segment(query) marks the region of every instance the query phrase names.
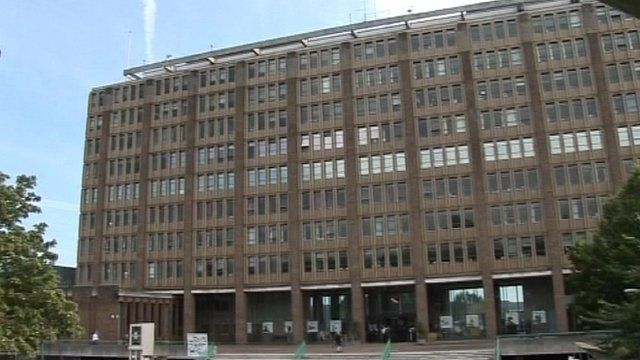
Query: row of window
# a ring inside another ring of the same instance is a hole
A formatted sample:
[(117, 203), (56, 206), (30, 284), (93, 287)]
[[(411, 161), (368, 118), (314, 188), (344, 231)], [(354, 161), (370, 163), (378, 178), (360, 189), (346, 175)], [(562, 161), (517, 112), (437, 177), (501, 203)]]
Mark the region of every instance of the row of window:
[(485, 161), (491, 161), (511, 159), (517, 159), (531, 157), (535, 157), (534, 143), (532, 138), (527, 137), (525, 138), (520, 138), (505, 140), (500, 140), (485, 142), (483, 144), (483, 148)]
[(490, 99), (512, 98), (515, 96), (527, 96), (527, 88), (526, 81), (524, 76), (518, 76), (513, 78), (508, 78), (496, 79), (485, 81), (477, 81), (477, 97), (478, 101), (486, 101)]
[(577, 69), (568, 69), (551, 72), (545, 72), (540, 75), (541, 84), (543, 92), (574, 90), (585, 87), (590, 87), (592, 84), (591, 69), (587, 67), (583, 68)]
[(465, 241), (458, 241), (450, 243), (431, 244), (427, 245), (427, 260), (428, 264), (447, 263), (456, 262), (454, 263), (477, 262), (477, 253), (476, 240), (467, 240)]
[(149, 224), (153, 225), (157, 223), (158, 224), (181, 222), (184, 220), (184, 204), (165, 204), (167, 205), (150, 206), (148, 209), (148, 216)]
[(633, 63), (629, 62), (609, 64), (606, 67), (607, 79), (609, 83), (631, 82), (635, 79), (640, 81), (640, 61), (636, 61)]
[(199, 75), (199, 79), (200, 87), (206, 87), (207, 85), (211, 85), (231, 83), (235, 83), (235, 66), (231, 66), (227, 67), (223, 67), (209, 70), (210, 71), (201, 71)]
[(299, 107), (300, 115), (300, 121), (301, 125), (305, 125), (309, 123), (328, 122), (335, 120), (341, 119), (343, 115), (342, 103), (339, 101), (333, 101), (335, 102), (330, 102), (305, 105)]
[(428, 79), (450, 75), (456, 75), (460, 74), (460, 61), (458, 55), (444, 58), (432, 59), (421, 61), (413, 61), (413, 80)]
[(595, 197), (586, 197), (567, 199), (563, 199), (557, 200), (559, 212), (559, 219), (574, 219), (595, 218), (599, 218), (602, 213), (602, 208), (608, 197), (600, 196)]
[(248, 141), (247, 146), (247, 159), (259, 158), (263, 158), (269, 156), (287, 155), (287, 137), (275, 137), (275, 138), (271, 138), (255, 140)]
[(360, 189), (360, 204), (365, 205), (374, 204), (372, 205), (384, 204), (405, 203), (407, 200), (407, 186), (405, 182), (397, 182), (391, 183), (361, 186)]
[(263, 196), (255, 196), (246, 198), (246, 214), (249, 216), (282, 213), (287, 213), (289, 201), (288, 193), (282, 193), (277, 195), (276, 194)]
[(273, 58), (262, 60), (255, 62), (249, 62), (247, 65), (248, 77), (249, 79), (266, 77), (267, 76), (274, 76), (278, 74), (286, 74), (287, 63), (286, 62), (286, 57), (281, 57), (277, 58)]
[(399, 214), (397, 215), (394, 214), (390, 215), (361, 218), (362, 234), (365, 237), (375, 236), (376, 237), (403, 235), (409, 234), (410, 228), (410, 219), (408, 214)]
[(138, 223), (138, 209), (121, 209), (119, 210), (108, 210), (104, 211), (104, 228), (109, 229), (114, 227), (127, 226), (136, 226)]
[(331, 241), (338, 239), (345, 239), (347, 236), (347, 219), (327, 219), (327, 220), (308, 222), (303, 222), (302, 227), (302, 239), (305, 241), (322, 241), (326, 240)]
[(474, 70), (479, 71), (487, 69), (488, 70), (502, 69), (523, 64), (523, 58), (522, 49), (519, 47), (513, 47), (509, 49), (506, 48), (497, 50), (491, 50), (483, 52), (477, 52), (473, 54), (473, 64)]
[(571, 233), (563, 233), (561, 239), (563, 247), (564, 253), (568, 254), (570, 249), (576, 244), (583, 244), (591, 242), (593, 239), (593, 232), (578, 231)]
[(472, 180), (470, 176), (450, 176), (450, 177), (422, 180), (423, 195), (424, 199), (432, 200), (434, 199), (449, 198), (466, 197), (472, 195)]
[(582, 120), (590, 118), (594, 118), (598, 116), (597, 100), (593, 98), (564, 100), (553, 102), (549, 102), (545, 104), (545, 113), (548, 122), (566, 121), (573, 120)]
[(456, 45), (456, 33), (455, 29), (447, 29), (443, 30), (431, 31), (418, 34), (412, 34), (410, 39), (411, 43), (411, 48), (413, 52), (433, 49), (438, 49), (446, 47), (452, 47)]
[(277, 83), (279, 84), (274, 83), (266, 85), (252, 86), (248, 88), (248, 101), (249, 105), (253, 105), (266, 102), (272, 102), (280, 100), (285, 100), (287, 93), (287, 87), (285, 82)]
[(142, 145), (142, 131), (135, 131), (137, 132), (122, 133), (110, 136), (109, 142), (111, 145), (111, 151), (122, 150), (128, 150), (141, 147)]
[(364, 88), (366, 87), (390, 84), (395, 84), (399, 82), (399, 74), (397, 65), (389, 65), (376, 68), (371, 68), (364, 70), (359, 70), (355, 71), (355, 85), (356, 89)]
[(259, 112), (249, 113), (247, 116), (247, 129), (249, 132), (258, 131), (269, 129), (283, 128), (287, 126), (287, 114), (286, 110), (273, 110), (271, 111), (263, 112)]
[(81, 190), (81, 204), (93, 204), (97, 203), (98, 199), (98, 188), (86, 188)]
[(174, 279), (181, 279), (183, 274), (183, 260), (170, 260), (168, 261), (153, 261), (147, 262), (147, 279), (151, 280)]
[(221, 144), (214, 146), (198, 148), (196, 154), (196, 164), (201, 166), (209, 164), (222, 163), (226, 161), (233, 161), (235, 154), (235, 146), (232, 142), (227, 144)]
[[(105, 254), (114, 253), (112, 254), (125, 253), (135, 253), (137, 249), (137, 235), (126, 235), (124, 236), (108, 236), (103, 238), (103, 251)], [(93, 242), (91, 240), (91, 248)]]
[(234, 214), (234, 199), (215, 199), (217, 200), (202, 201), (196, 202), (196, 220), (209, 220), (214, 219), (233, 218)]
[(182, 250), (184, 241), (184, 237), (182, 232), (174, 232), (168, 233), (165, 232), (161, 233), (149, 233), (147, 236), (147, 252), (162, 251), (167, 251)]
[(155, 81), (155, 94), (158, 96), (163, 94), (168, 94), (172, 92), (185, 91), (189, 89), (189, 75), (185, 75), (181, 76), (168, 77), (163, 79), (159, 79)]
[(341, 92), (341, 74), (335, 74), (318, 77), (313, 77), (306, 79), (301, 79), (299, 82), (299, 89), (300, 97), (315, 96), (321, 94), (328, 94), (332, 92)]
[[(389, 268), (407, 267), (411, 267), (411, 247), (408, 245), (404, 245), (399, 247), (368, 249), (363, 249), (363, 263), (365, 269), (391, 267)], [(374, 250), (375, 252), (375, 258), (374, 255)]]
[(214, 277), (214, 268), (215, 270), (215, 276), (218, 277), (233, 276), (234, 272), (234, 258), (230, 257), (221, 257), (214, 259), (196, 259), (195, 264), (195, 274), (196, 278), (210, 277)]
[(457, 145), (453, 146), (441, 147), (436, 148), (420, 149), (420, 168), (424, 169), (431, 168), (469, 164), (469, 150), (467, 145)]
[(445, 85), (434, 87), (430, 87), (426, 89), (419, 89), (414, 91), (416, 108), (443, 106), (453, 104), (458, 104), (463, 102), (463, 90), (462, 85), (458, 84), (453, 85)]
[(629, 14), (623, 12), (617, 9), (604, 6), (596, 6), (596, 14), (599, 24), (620, 24), (624, 21), (632, 21), (636, 19), (636, 18)]
[(495, 193), (499, 192), (501, 193), (528, 190), (536, 190), (539, 188), (538, 173), (537, 169), (520, 169), (518, 170), (514, 170), (490, 173), (487, 174), (487, 185), (489, 192)]
[(185, 141), (186, 137), (186, 130), (185, 125), (176, 125), (172, 126), (157, 128), (151, 128), (152, 138), (152, 144), (155, 145), (168, 144), (172, 144), (177, 142), (181, 142)]
[(341, 251), (317, 252), (306, 252), (303, 254), (304, 272), (308, 273), (311, 272), (324, 272), (325, 270), (330, 271), (335, 271), (337, 270), (344, 271), (349, 269), (348, 264), (348, 257), (346, 249)]
[(149, 181), (150, 189), (150, 197), (153, 198), (161, 196), (180, 195), (184, 195), (185, 191), (185, 180), (183, 176), (178, 178), (154, 179)]
[(530, 125), (531, 113), (529, 106), (520, 106), (522, 107), (514, 108), (497, 109), (482, 111), (480, 113), (480, 121), (481, 129), (484, 130), (496, 128), (511, 127), (522, 125)]
[(173, 169), (184, 168), (186, 165), (186, 151), (182, 150), (180, 151), (173, 151), (165, 152), (153, 153), (149, 155), (149, 162), (151, 166), (152, 171), (160, 170)]
[(406, 160), (404, 152), (399, 152), (395, 153), (391, 153), (376, 155), (360, 156), (359, 161), (359, 171), (360, 175), (365, 175), (396, 172), (406, 171)]
[[(137, 183), (131, 183), (114, 185), (110, 185), (106, 186), (106, 198), (108, 202), (112, 202), (116, 201), (138, 199), (140, 191), (140, 184), (136, 182)], [(92, 189), (84, 189), (87, 190), (92, 190), (92, 196), (88, 199), (84, 196), (88, 196), (88, 194), (83, 194), (84, 203), (87, 203), (88, 200), (93, 202), (93, 203), (97, 202), (97, 187)], [(183, 184), (182, 190), (184, 190), (184, 184)]]
[[(83, 255), (88, 255), (93, 253), (94, 243), (94, 238), (86, 238), (82, 237), (79, 239), (78, 246), (78, 253), (80, 256)], [(128, 248), (133, 248), (132, 252), (136, 251), (135, 250), (135, 246), (133, 243), (129, 243), (133, 246), (132, 247), (128, 246)]]
[(606, 53), (610, 53), (614, 51), (622, 51), (635, 50), (640, 48), (640, 36), (637, 30), (632, 31), (615, 33), (616, 34), (605, 34), (601, 35), (601, 40), (603, 51)]
[(579, 10), (573, 10), (552, 14), (536, 15), (531, 17), (531, 22), (534, 34), (540, 34), (548, 32), (555, 32), (559, 30), (565, 30), (578, 28), (582, 27), (582, 18)]
[(235, 185), (235, 173), (232, 171), (222, 172), (202, 174), (197, 175), (197, 192), (209, 192), (230, 190), (234, 189)]
[(235, 91), (226, 91), (222, 92), (211, 93), (207, 95), (198, 95), (198, 113), (212, 112), (218, 110), (233, 109), (235, 108), (236, 96)]
[[(125, 85), (121, 87), (117, 87), (113, 89), (114, 98), (113, 99), (114, 103), (125, 102), (130, 100), (133, 101), (137, 99), (137, 98), (142, 99), (144, 98), (144, 90), (145, 86), (144, 83), (137, 84)], [(94, 97), (95, 93), (92, 93), (91, 96), (92, 99), (91, 103), (94, 107)]]
[(551, 154), (564, 154), (576, 152), (602, 149), (602, 131), (598, 129), (591, 130), (549, 135), (549, 141)]
[[(111, 131), (115, 131), (118, 127), (128, 125), (138, 124), (142, 122), (144, 118), (144, 110), (143, 106), (138, 108), (133, 108), (125, 109), (118, 111), (113, 111), (110, 115), (110, 123), (109, 123)], [(96, 119), (94, 124), (96, 129), (98, 130), (101, 128), (102, 120), (102, 116), (98, 115)], [(89, 130), (95, 129), (90, 126), (94, 117), (90, 117), (89, 125)]]
[(85, 149), (85, 156), (99, 155), (100, 151), (100, 138), (97, 138), (93, 139), (88, 139), (86, 140)]
[(336, 159), (334, 160), (316, 161), (312, 163), (304, 163), (301, 165), (302, 173), (301, 178), (303, 182), (308, 182), (312, 180), (325, 180), (337, 178), (345, 178), (345, 159)]
[(540, 202), (529, 202), (531, 203), (508, 204), (496, 205), (490, 207), (490, 219), (492, 226), (510, 225), (517, 224), (528, 224), (530, 223), (535, 224), (540, 223), (542, 216), (542, 210)]
[(617, 132), (618, 136), (619, 144), (622, 147), (627, 147), (632, 145), (636, 146), (640, 145), (640, 123), (639, 125), (625, 126), (617, 128)]
[(366, 98), (362, 97), (356, 99), (355, 103), (356, 107), (356, 116), (361, 117), (367, 115), (385, 114), (391, 112), (396, 112), (400, 111), (401, 103), (401, 98), (399, 93), (393, 93), (391, 94), (382, 94), (375, 96), (370, 96)]
[(248, 185), (250, 187), (271, 185), (282, 184), (287, 184), (288, 180), (288, 172), (286, 165), (279, 165), (281, 166), (262, 167), (256, 168), (252, 168), (247, 171)]
[(247, 245), (253, 245), (257, 244), (262, 245), (269, 243), (272, 244), (279, 243), (288, 243), (288, 224), (271, 224), (269, 225), (263, 225), (249, 226), (247, 229)]
[(330, 49), (325, 49), (318, 51), (302, 52), (298, 54), (299, 60), (299, 70), (314, 69), (324, 67), (332, 65), (339, 65), (341, 60), (340, 57), (340, 47), (335, 47)]
[(303, 151), (308, 150), (318, 151), (325, 150), (340, 149), (344, 147), (344, 131), (340, 129), (328, 130), (321, 133), (320, 132), (314, 133), (302, 133), (300, 136), (300, 146)]
[(546, 62), (550, 61), (563, 60), (586, 57), (586, 46), (584, 38), (577, 38), (575, 39), (570, 39), (559, 42), (556, 41), (547, 43), (541, 43), (536, 45), (537, 62)]
[(310, 191), (303, 191), (301, 194), (301, 206), (302, 210), (316, 210), (340, 208), (346, 208), (346, 193), (345, 188), (338, 188), (336, 189), (330, 189)]
[(204, 230), (199, 230), (194, 232), (194, 240), (196, 247), (199, 252), (203, 250), (199, 250), (205, 247), (210, 248), (219, 247), (217, 248), (226, 247), (232, 247), (235, 242), (235, 232), (233, 227), (228, 227), (226, 228), (216, 228)]
[(469, 31), (470, 29), (471, 40), (474, 42), (501, 40), (518, 36), (518, 27), (515, 19), (511, 19), (504, 21), (497, 21), (490, 23), (486, 23), (479, 25), (471, 25)]
[(422, 118), (418, 119), (418, 133), (420, 137), (431, 137), (444, 136), (459, 133), (465, 133), (467, 129), (465, 115), (463, 114), (457, 114), (459, 115), (442, 116), (438, 117)]
[(621, 94), (616, 94), (612, 96), (613, 107), (615, 114), (630, 114), (639, 112), (638, 97), (634, 91), (629, 93)]
[(281, 274), (285, 274), (289, 272), (289, 254), (281, 254), (279, 255), (271, 255), (249, 256), (247, 260), (247, 275), (253, 275)]
[(556, 186), (575, 185), (588, 184), (606, 182), (608, 181), (607, 168), (606, 164), (603, 162), (598, 162), (594, 163), (585, 163), (577, 164), (559, 165), (554, 167), (554, 175)]
[(355, 61), (369, 60), (376, 58), (383, 58), (386, 56), (391, 56), (397, 54), (397, 42), (395, 38), (390, 38), (388, 39), (383, 39), (375, 41), (370, 41), (363, 44), (359, 43), (353, 44), (353, 54)]
[(430, 231), (452, 229), (466, 229), (474, 227), (474, 214), (472, 208), (460, 208), (456, 209), (451, 209), (436, 211), (425, 212), (425, 226), (426, 230)]
[(103, 266), (103, 281), (107, 282), (123, 280), (135, 279), (136, 275), (136, 268), (137, 264), (134, 262), (129, 263), (125, 262), (120, 263), (105, 263)]
[(175, 118), (181, 116), (185, 116), (189, 114), (189, 101), (185, 99), (180, 101), (176, 100), (171, 102), (167, 102), (159, 103), (154, 105), (154, 121), (167, 119), (171, 118)]
[(543, 235), (536, 235), (534, 236), (524, 236), (518, 237), (498, 238), (493, 240), (494, 254), (494, 258), (497, 260), (503, 260), (508, 259), (540, 257), (546, 256), (546, 250), (545, 239)]
[(221, 117), (214, 119), (213, 118), (201, 121), (198, 122), (197, 133), (198, 139), (210, 138), (213, 137), (223, 136), (226, 134), (233, 134), (235, 127), (235, 121), (234, 117), (230, 116), (225, 118)]

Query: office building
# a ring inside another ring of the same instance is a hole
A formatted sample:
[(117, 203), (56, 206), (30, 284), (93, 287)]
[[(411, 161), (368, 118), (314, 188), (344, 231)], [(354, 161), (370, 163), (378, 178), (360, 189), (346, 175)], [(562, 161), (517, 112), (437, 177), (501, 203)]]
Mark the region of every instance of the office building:
[(603, 203), (619, 189), (640, 154), (640, 53), (639, 20), (594, 1), (530, 1), (498, 1), (358, 23), (172, 59), (124, 70), (127, 81), (93, 89), (89, 95), (80, 223), (76, 297), (87, 330), (99, 329), (102, 339), (122, 337), (121, 331), (131, 322), (154, 321), (158, 338), (182, 338), (186, 332), (208, 332), (216, 342), (297, 342), (323, 339), (333, 328), (364, 341), (381, 341), (384, 327), (395, 341), (412, 340), (416, 334), (431, 339), (489, 338), (502, 333), (568, 331), (576, 326), (564, 279), (572, 270), (566, 251), (577, 241), (588, 241), (599, 224)]

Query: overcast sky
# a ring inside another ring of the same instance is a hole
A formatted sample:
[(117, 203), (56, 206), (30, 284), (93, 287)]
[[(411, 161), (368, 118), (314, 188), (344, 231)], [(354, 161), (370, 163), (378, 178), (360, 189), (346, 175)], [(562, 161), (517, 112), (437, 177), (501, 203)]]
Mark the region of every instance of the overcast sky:
[(122, 69), (164, 59), (168, 55), (177, 57), (230, 46), (362, 21), (366, 16), (367, 20), (403, 14), (409, 10), (417, 12), (472, 3), (480, 1), (450, 0), (442, 3), (430, 0), (331, 0), (313, 1), (183, 0), (175, 1), (111, 0), (107, 1), (63, 0), (0, 0), (0, 170), (14, 178), (19, 174), (37, 175), (38, 181), (37, 193), (42, 196), (42, 214), (31, 218), (29, 223), (45, 221), (49, 226), (46, 236), (58, 240), (59, 265), (75, 265), (84, 135), (88, 93), (91, 88), (122, 80)]

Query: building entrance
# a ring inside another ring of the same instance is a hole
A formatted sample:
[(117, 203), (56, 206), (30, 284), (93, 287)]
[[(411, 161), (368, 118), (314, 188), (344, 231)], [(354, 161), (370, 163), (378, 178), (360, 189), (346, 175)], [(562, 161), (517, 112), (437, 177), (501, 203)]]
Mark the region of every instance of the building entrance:
[(369, 342), (385, 342), (388, 338), (395, 342), (413, 341), (414, 337), (416, 313), (415, 312), (415, 295), (413, 286), (394, 286), (392, 287), (376, 287), (365, 290), (365, 301), (366, 321), (365, 328), (367, 333), (365, 338)]

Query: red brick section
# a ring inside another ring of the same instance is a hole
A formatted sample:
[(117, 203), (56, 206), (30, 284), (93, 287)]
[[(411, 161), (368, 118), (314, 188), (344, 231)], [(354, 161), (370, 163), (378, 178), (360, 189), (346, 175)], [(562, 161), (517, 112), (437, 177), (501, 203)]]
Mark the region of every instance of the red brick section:
[(354, 332), (364, 340), (365, 332), (365, 319), (364, 298), (361, 283), (361, 244), (358, 203), (358, 180), (354, 117), (353, 102), (353, 79), (352, 56), (352, 43), (342, 43), (340, 57), (342, 85), (342, 96), (345, 142), (345, 178), (350, 180), (346, 181), (348, 241), (348, 257), (351, 287), (351, 317), (355, 327)]
[(421, 207), (421, 203), (419, 155), (416, 132), (417, 127), (414, 112), (411, 66), (411, 61), (409, 51), (409, 36), (405, 32), (398, 35), (399, 62), (398, 66), (400, 81), (401, 97), (405, 134), (405, 146), (406, 156), (408, 197), (410, 218), (411, 246), (412, 250), (411, 261), (412, 269), (415, 281), (415, 298), (417, 322), (428, 328), (429, 321), (427, 298), (427, 288), (425, 282), (425, 257), (426, 253), (422, 235), (424, 227)]
[(488, 338), (497, 335), (496, 310), (493, 279), (491, 275), (493, 270), (493, 253), (489, 233), (487, 215), (488, 211), (485, 180), (485, 163), (482, 155), (480, 133), (478, 122), (478, 111), (476, 103), (475, 84), (472, 68), (471, 49), (466, 23), (458, 23), (456, 41), (458, 46), (464, 85), (464, 99), (466, 107), (465, 115), (469, 133), (469, 149), (472, 169), (474, 226), (476, 230), (479, 263), (486, 307), (486, 328)]
[(235, 92), (236, 96), (235, 113), (235, 142), (234, 171), (235, 175), (234, 202), (234, 234), (235, 238), (234, 249), (235, 315), (235, 340), (237, 344), (243, 344), (247, 342), (246, 324), (247, 320), (246, 295), (244, 292), (245, 270), (245, 259), (244, 252), (246, 231), (245, 230), (245, 203), (244, 199), (245, 187), (245, 169), (244, 165), (245, 153), (245, 136), (246, 126), (245, 122), (246, 100), (246, 62), (236, 63)]

